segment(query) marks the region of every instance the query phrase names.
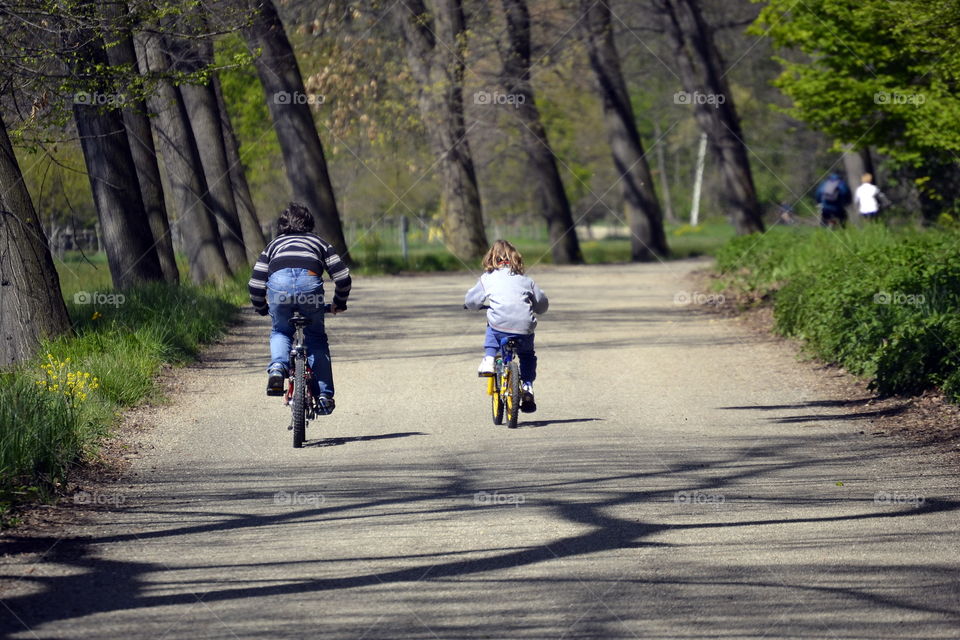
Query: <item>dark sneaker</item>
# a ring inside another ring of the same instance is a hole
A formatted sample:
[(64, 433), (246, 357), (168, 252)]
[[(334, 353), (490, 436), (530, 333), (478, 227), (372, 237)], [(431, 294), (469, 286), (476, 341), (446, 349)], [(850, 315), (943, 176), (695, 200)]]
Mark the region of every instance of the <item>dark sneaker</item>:
[(335, 403), (333, 398), (326, 395), (320, 395), (315, 398), (315, 410), (318, 415), (330, 415), (333, 411), (335, 407)]
[(268, 380), (266, 394), (269, 396), (282, 396), (285, 392), (284, 385), (286, 378), (285, 372), (281, 369), (276, 368), (268, 370)]
[(520, 411), (524, 413), (531, 413), (536, 412), (537, 408), (532, 391), (524, 389), (521, 393)]

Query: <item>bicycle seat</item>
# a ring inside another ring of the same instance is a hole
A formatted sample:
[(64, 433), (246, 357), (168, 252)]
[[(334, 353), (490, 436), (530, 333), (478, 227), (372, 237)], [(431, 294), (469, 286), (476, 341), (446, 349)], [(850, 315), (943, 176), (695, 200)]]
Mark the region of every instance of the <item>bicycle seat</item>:
[(299, 311), (295, 311), (292, 316), (290, 321), (291, 325), (295, 328), (301, 328), (306, 326), (312, 323), (311, 319), (303, 316)]

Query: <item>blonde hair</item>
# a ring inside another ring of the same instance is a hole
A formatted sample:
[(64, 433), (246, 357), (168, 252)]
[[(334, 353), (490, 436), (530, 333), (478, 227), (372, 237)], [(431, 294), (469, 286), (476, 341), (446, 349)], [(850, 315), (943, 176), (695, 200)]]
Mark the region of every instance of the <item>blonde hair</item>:
[(482, 265), (485, 272), (491, 272), (505, 266), (509, 266), (512, 273), (520, 275), (524, 273), (523, 259), (520, 253), (512, 244), (507, 241), (500, 239), (494, 243), (483, 258)]
[(873, 175), (870, 173), (864, 173), (861, 180), (864, 184), (868, 183), (872, 183), (873, 179)]

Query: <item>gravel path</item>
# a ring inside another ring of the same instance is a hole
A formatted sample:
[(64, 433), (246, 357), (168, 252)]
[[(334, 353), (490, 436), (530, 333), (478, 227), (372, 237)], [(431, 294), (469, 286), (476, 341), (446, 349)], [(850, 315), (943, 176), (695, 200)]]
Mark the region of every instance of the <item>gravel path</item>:
[(532, 274), (552, 299), (537, 336), (541, 375), (536, 386), (539, 409), (513, 431), (491, 425), (483, 383), (475, 376), (483, 330), (483, 316), (459, 308), (472, 275), (358, 278), (349, 313), (328, 319), (338, 391), (336, 414), (310, 424), (307, 448), (291, 449), (287, 409), (264, 395), (267, 321), (252, 314), (229, 338), (206, 353), (203, 362), (177, 374), (183, 390), (155, 414), (157, 424), (125, 479), (90, 494), (89, 523), (70, 527), (62, 535), (23, 537), (1, 566), (0, 636), (14, 638), (593, 638), (960, 638), (960, 554), (958, 480), (955, 471), (870, 434), (863, 408), (829, 399), (814, 368), (798, 362), (788, 348), (703, 310), (688, 274), (704, 263), (537, 269)]

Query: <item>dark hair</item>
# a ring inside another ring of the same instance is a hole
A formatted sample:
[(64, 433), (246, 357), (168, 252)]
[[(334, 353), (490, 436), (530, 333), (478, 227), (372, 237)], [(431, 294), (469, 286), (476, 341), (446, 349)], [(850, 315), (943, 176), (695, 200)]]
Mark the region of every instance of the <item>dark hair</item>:
[(278, 235), (291, 234), (300, 234), (307, 233), (313, 230), (315, 223), (314, 218), (307, 207), (299, 203), (291, 202), (286, 209), (282, 211), (277, 221), (278, 229)]

